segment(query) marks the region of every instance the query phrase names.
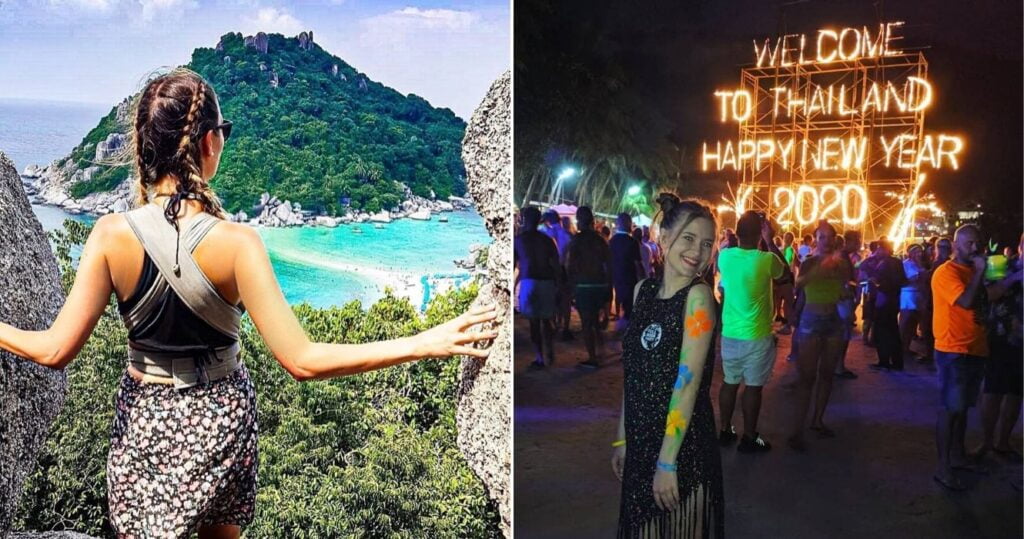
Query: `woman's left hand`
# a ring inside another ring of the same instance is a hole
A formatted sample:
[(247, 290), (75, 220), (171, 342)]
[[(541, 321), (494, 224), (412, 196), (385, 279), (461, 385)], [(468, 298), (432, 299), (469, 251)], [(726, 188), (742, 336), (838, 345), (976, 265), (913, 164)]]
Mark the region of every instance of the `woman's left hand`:
[(658, 468), (655, 473), (653, 483), (653, 494), (657, 505), (660, 509), (668, 511), (679, 505), (679, 496), (677, 474), (675, 471), (668, 471)]
[(462, 355), (486, 359), (490, 350), (477, 348), (471, 345), (481, 341), (491, 340), (497, 337), (497, 332), (490, 330), (480, 331), (471, 333), (467, 330), (476, 325), (496, 320), (497, 315), (495, 305), (477, 308), (462, 314), (454, 319), (423, 332), (416, 336), (417, 341), (416, 354), (420, 358), (435, 357), (448, 357), (456, 355)]

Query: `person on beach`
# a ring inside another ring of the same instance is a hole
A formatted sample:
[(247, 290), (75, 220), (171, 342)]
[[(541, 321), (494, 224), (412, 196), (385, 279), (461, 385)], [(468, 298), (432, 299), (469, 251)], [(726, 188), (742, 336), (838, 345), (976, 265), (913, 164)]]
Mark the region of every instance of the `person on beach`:
[(869, 270), (869, 278), (874, 286), (875, 297), (872, 328), (874, 343), (878, 357), (878, 363), (869, 366), (874, 369), (902, 371), (904, 367), (903, 346), (900, 336), (898, 320), (901, 290), (906, 281), (903, 263), (892, 255), (892, 243), (887, 240), (879, 240), (876, 258)]
[(923, 363), (928, 363), (934, 361), (934, 302), (931, 289), (932, 278), (936, 269), (950, 258), (952, 253), (952, 242), (948, 237), (936, 238), (933, 256), (921, 287), (924, 306), (921, 315), (922, 338), (926, 350), (924, 356), (919, 361)]
[(559, 260), (559, 274), (555, 314), (553, 322), (556, 334), (561, 330), (561, 336), (564, 341), (572, 340), (573, 336), (569, 329), (571, 315), (572, 297), (572, 292), (569, 288), (565, 276), (565, 264), (568, 245), (572, 237), (568, 229), (563, 227), (561, 218), (556, 210), (550, 209), (543, 213), (543, 223), (539, 230), (550, 237), (556, 244)]
[(911, 346), (917, 335), (924, 301), (921, 287), (927, 276), (923, 261), (924, 248), (919, 244), (908, 245), (906, 257), (903, 261), (906, 282), (901, 290), (899, 321), (900, 339), (903, 347), (902, 354), (904, 358), (918, 358), (911, 350)]
[[(782, 277), (784, 270), (783, 256), (771, 240), (773, 235), (771, 223), (756, 211), (746, 211), (737, 222), (738, 247), (722, 250), (718, 256), (718, 268), (723, 296), (721, 351), (723, 375), (723, 382), (719, 391), (719, 405), (721, 429), (719, 436), (722, 445), (728, 445), (737, 439), (731, 423), (740, 383), (745, 383), (742, 399), (744, 431), (736, 450), (747, 453), (771, 450), (771, 445), (759, 435), (757, 428), (762, 399), (762, 390), (770, 379), (776, 352), (775, 337), (772, 332), (773, 316), (773, 280)], [(762, 240), (770, 251), (759, 251), (759, 244)]]
[(834, 227), (823, 219), (815, 230), (816, 244), (815, 251), (801, 264), (796, 283), (797, 288), (803, 290), (805, 299), (795, 339), (800, 342), (797, 358), (798, 381), (796, 385), (795, 411), (792, 430), (787, 441), (788, 445), (795, 450), (802, 451), (806, 449), (803, 434), (811, 398), (814, 393), (814, 408), (810, 428), (822, 438), (830, 438), (835, 436), (834, 432), (824, 424), (823, 418), (830, 396), (835, 367), (843, 350), (844, 334), (844, 322), (837, 308), (847, 291), (847, 287), (853, 279), (852, 267), (843, 252), (835, 250), (836, 233)]
[(805, 234), (802, 239), (797, 251), (797, 264), (802, 263), (806, 258), (812, 254), (813, 248), (813, 236), (809, 234)]
[(716, 221), (709, 207), (695, 201), (681, 201), (673, 194), (660, 194), (658, 201), (661, 211), (659, 242), (665, 259), (664, 278), (643, 280), (636, 285), (634, 317), (623, 339), (624, 386), (622, 406), (611, 466), (622, 483), (618, 538), (724, 538), (724, 503), (721, 458), (715, 437), (713, 409), (709, 393), (714, 361), (713, 339), (717, 308), (707, 274), (716, 243)]
[(776, 332), (780, 335), (790, 335), (795, 321), (795, 311), (794, 307), (795, 297), (793, 284), (795, 280), (793, 269), (794, 250), (793, 246), (794, 236), (792, 232), (788, 232), (783, 236), (781, 251), (783, 255), (785, 269), (782, 277), (773, 284), (775, 311), (777, 315), (781, 315), (783, 319), (783, 326)]
[(983, 283), (987, 263), (980, 232), (976, 226), (968, 224), (957, 229), (953, 239), (954, 257), (936, 268), (931, 283), (934, 306), (935, 362), (940, 389), (939, 409), (936, 427), (936, 441), (938, 456), (938, 469), (933, 478), (949, 490), (963, 490), (967, 487), (956, 474), (955, 470), (979, 471), (976, 464), (968, 461), (964, 448), (968, 409), (976, 404), (989, 350), (986, 321), (990, 299), (1001, 297), (1013, 282), (1012, 275), (987, 287)]
[[(991, 451), (1012, 462), (1021, 462), (1022, 456), (1010, 443), (1012, 433), (1019, 418), (1024, 388), (1024, 322), (1024, 299), (1022, 295), (1022, 269), (1020, 258), (1011, 252), (1008, 257), (1007, 275), (1001, 286), (997, 286), (990, 294), (992, 304), (989, 325), (990, 355), (985, 367), (984, 393), (980, 410), (983, 435), (983, 440), (971, 455), (979, 459)], [(1024, 252), (1024, 234), (1017, 248)], [(1019, 480), (1014, 485), (1019, 489)]]
[(860, 261), (860, 253), (862, 245), (861, 232), (854, 230), (848, 230), (841, 236), (843, 240), (841, 248), (837, 248), (837, 252), (847, 261), (852, 272), (851, 279), (845, 285), (845, 289), (837, 306), (837, 310), (841, 321), (843, 338), (840, 352), (836, 365), (835, 376), (844, 379), (856, 379), (857, 375), (846, 367), (845, 361), (850, 341), (853, 337), (853, 331), (856, 324), (856, 310), (860, 301), (860, 288), (856, 279), (856, 268)]
[(574, 292), (576, 308), (580, 317), (583, 338), (589, 358), (579, 365), (588, 368), (598, 368), (600, 357), (599, 350), (603, 350), (604, 343), (599, 321), (600, 313), (607, 303), (611, 287), (611, 256), (607, 241), (594, 229), (593, 214), (589, 207), (583, 206), (577, 209), (576, 215), (579, 232), (569, 242), (566, 266), (570, 285)]
[(530, 368), (542, 368), (554, 363), (554, 337), (555, 329), (552, 323), (557, 306), (558, 285), (562, 272), (555, 241), (537, 229), (541, 219), (541, 213), (536, 207), (528, 206), (522, 210), (522, 223), (520, 234), (514, 238), (514, 263), (517, 267), (516, 276), (518, 287), (519, 311), (529, 320), (531, 341), (535, 352), (535, 358)]
[(488, 353), (472, 344), (495, 335), (491, 332), (469, 332), (469, 327), (495, 319), (494, 309), (479, 309), (412, 337), (357, 345), (310, 342), (279, 288), (265, 248), (256, 229), (224, 220), (223, 208), (209, 183), (216, 172), (233, 124), (222, 118), (214, 88), (194, 72), (180, 68), (150, 80), (133, 103), (132, 151), (137, 179), (137, 207), (127, 213), (106, 215), (97, 220), (82, 250), (72, 290), (50, 329), (28, 332), (0, 322), (0, 348), (53, 369), (64, 369), (81, 350), (114, 293), (128, 332), (128, 364), (117, 391), (106, 475), (110, 522), (119, 537), (235, 538), (254, 519), (258, 456), (255, 388), (239, 352), (240, 319), (246, 311), (280, 365), (298, 381), (345, 376), (431, 357), (462, 355), (484, 358)]
[(873, 347), (874, 337), (872, 330), (874, 322), (874, 307), (877, 296), (877, 289), (871, 280), (871, 276), (880, 260), (878, 253), (878, 247), (879, 241), (870, 241), (867, 255), (857, 267), (857, 276), (862, 292), (862, 340), (865, 346)]
[(629, 214), (623, 212), (617, 216), (616, 231), (609, 242), (612, 259), (613, 282), (615, 294), (615, 301), (618, 307), (620, 327), (624, 327), (629, 322), (634, 302), (633, 294), (635, 285), (644, 275), (641, 252), (639, 242), (632, 237), (632, 220)]
[(650, 278), (654, 276), (654, 253), (646, 243), (643, 237), (643, 233), (641, 228), (638, 227), (633, 229), (632, 236), (634, 240), (636, 240), (640, 249), (641, 261), (643, 272), (642, 278)]

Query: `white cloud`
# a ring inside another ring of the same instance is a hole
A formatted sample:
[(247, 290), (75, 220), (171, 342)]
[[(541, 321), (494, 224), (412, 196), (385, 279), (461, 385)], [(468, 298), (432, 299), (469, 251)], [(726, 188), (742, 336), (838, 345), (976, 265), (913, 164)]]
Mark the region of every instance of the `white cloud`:
[(272, 7), (266, 7), (258, 10), (255, 16), (251, 17), (246, 17), (243, 19), (244, 29), (247, 33), (254, 33), (260, 31), (271, 33), (280, 33), (287, 36), (295, 35), (305, 30), (308, 30), (307, 26), (286, 10)]
[(56, 8), (77, 8), (89, 11), (104, 12), (110, 11), (118, 2), (118, 0), (49, 0), (49, 6)]
[(397, 51), (407, 51), (411, 41), (417, 41), (426, 36), (472, 31), (475, 23), (479, 20), (479, 15), (471, 12), (446, 9), (421, 9), (414, 7), (407, 7), (399, 10), (361, 20), (362, 31), (358, 38), (363, 46), (388, 48)]
[(149, 22), (153, 20), (157, 15), (179, 13), (187, 9), (192, 9), (198, 7), (198, 2), (195, 0), (137, 0), (142, 7), (142, 17), (144, 21)]

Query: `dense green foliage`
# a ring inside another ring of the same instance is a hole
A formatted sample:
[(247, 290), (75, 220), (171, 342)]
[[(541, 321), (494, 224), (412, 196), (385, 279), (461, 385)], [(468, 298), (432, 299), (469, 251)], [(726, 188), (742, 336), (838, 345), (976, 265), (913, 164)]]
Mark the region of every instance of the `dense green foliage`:
[[(271, 33), (267, 55), (244, 46), (242, 34), (233, 33), (222, 36), (223, 51), (198, 47), (187, 66), (205, 77), (217, 91), (223, 117), (235, 123), (232, 137), (224, 151), (218, 174), (211, 182), (229, 211), (249, 210), (263, 191), (303, 204), (302, 208), (339, 214), (345, 201), (353, 207), (373, 212), (394, 207), (405, 196), (397, 181), (406, 184), (416, 195), (429, 197), (432, 191), (439, 199), (466, 193), (460, 147), (466, 124), (448, 109), (437, 109), (416, 95), (405, 96), (372, 80), (315, 44), (310, 51), (300, 49), (297, 39)], [(69, 156), (82, 168), (89, 165), (96, 143), (114, 131), (126, 132), (126, 127), (117, 127), (113, 109)], [(114, 176), (104, 173), (73, 188), (76, 197), (118, 185)], [(279, 87), (272, 87), (271, 78), (276, 75)], [(331, 72), (337, 66), (338, 76)]]
[[(499, 537), (497, 512), (456, 446), (455, 410), (458, 362), (454, 360), (430, 360), (336, 380), (296, 383), (277, 363), (247, 316), (240, 336), (246, 364), (257, 388), (260, 437), (259, 489), (256, 517), (245, 537)], [(127, 334), (112, 301), (80, 355), (68, 366), (69, 392), (66, 405), (53, 427), (22, 499), (17, 526), (27, 530), (69, 529), (102, 537), (112, 537), (106, 510), (105, 463), (113, 411), (112, 400), (125, 366)], [(365, 342), (408, 335), (453, 317), (467, 308), (477, 291), (475, 286), (434, 298), (422, 319), (407, 300), (388, 295), (365, 311), (355, 300), (342, 307), (316, 309), (304, 303), (293, 309), (312, 340), (323, 342)], [(66, 291), (73, 281), (72, 247), (85, 241), (89, 226), (71, 221), (53, 235)]]

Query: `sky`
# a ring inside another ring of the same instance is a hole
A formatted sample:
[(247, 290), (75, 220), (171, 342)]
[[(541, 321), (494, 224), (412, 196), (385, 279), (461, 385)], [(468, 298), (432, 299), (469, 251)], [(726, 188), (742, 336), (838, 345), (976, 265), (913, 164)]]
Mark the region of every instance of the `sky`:
[(215, 46), (220, 36), (231, 31), (250, 35), (259, 31), (294, 36), (305, 30), (312, 30), (317, 44), (375, 80), (402, 92), (417, 94), (436, 106), (449, 108), (467, 121), (493, 81), (510, 67), (510, 9), (508, 0), (448, 1), (381, 0), (321, 0), (294, 2), (267, 0), (0, 0), (0, 99), (27, 99), (84, 102), (112, 105), (139, 90), (146, 75), (157, 68), (187, 64), (194, 48)]

